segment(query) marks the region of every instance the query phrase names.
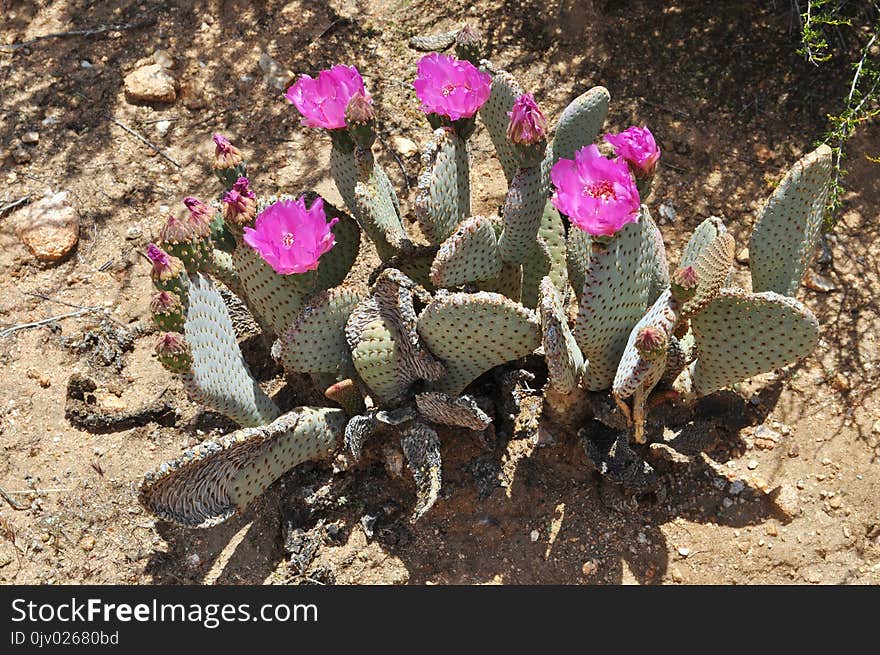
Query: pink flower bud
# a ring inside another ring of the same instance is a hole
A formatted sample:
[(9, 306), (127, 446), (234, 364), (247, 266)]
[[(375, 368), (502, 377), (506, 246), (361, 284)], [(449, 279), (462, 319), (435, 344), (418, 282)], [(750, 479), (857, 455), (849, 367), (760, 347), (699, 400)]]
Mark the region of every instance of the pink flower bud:
[(540, 110), (531, 94), (522, 94), (514, 101), (512, 111), (507, 114), (510, 119), (507, 130), (507, 139), (514, 143), (525, 145), (532, 145), (544, 139), (547, 131), (546, 119)]
[(624, 160), (632, 167), (634, 174), (640, 177), (647, 177), (653, 175), (661, 153), (651, 132), (647, 127), (633, 126), (616, 135), (612, 134), (605, 134), (605, 140), (613, 146), (616, 155)]

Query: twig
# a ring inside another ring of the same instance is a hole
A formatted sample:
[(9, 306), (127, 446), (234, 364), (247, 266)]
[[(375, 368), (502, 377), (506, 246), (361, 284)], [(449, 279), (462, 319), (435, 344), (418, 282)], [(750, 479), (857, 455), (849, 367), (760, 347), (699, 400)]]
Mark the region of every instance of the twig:
[(0, 488), (0, 496), (14, 509), (18, 511), (22, 511), (27, 509), (31, 506), (28, 504), (24, 504), (20, 503), (13, 498), (9, 495), (14, 492), (9, 492), (5, 491), (1, 486)]
[(68, 493), (73, 490), (69, 488), (33, 488), (35, 489), (17, 490), (10, 491), (6, 490), (2, 491), (7, 495), (27, 495), (32, 494), (55, 493)]
[(31, 40), (0, 46), (0, 49), (5, 49), (12, 51), (37, 43), (44, 40), (77, 36), (92, 36), (113, 31), (123, 31), (152, 25), (156, 23), (157, 17), (151, 17), (135, 23), (108, 25), (102, 25), (96, 28), (76, 30), (52, 33), (35, 37)]
[(20, 198), (1, 207), (0, 208), (0, 216), (20, 205), (25, 204), (29, 202), (31, 197), (29, 194)]
[(681, 110), (664, 105), (653, 102), (647, 99), (642, 99), (643, 103), (656, 108), (661, 109), (666, 111), (680, 116), (684, 118), (689, 118), (691, 117), (689, 113)]
[(87, 307), (77, 311), (50, 317), (37, 321), (26, 323), (13, 325), (0, 332), (0, 338), (5, 337), (13, 333), (24, 329), (28, 329), (41, 326), (67, 318), (77, 317), (91, 312), (104, 311), (103, 307)]
[(183, 166), (166, 154), (158, 147), (141, 135), (113, 117), (108, 114), (104, 114), (105, 117), (128, 133), (136, 138), (145, 144), (162, 157), (179, 169)]

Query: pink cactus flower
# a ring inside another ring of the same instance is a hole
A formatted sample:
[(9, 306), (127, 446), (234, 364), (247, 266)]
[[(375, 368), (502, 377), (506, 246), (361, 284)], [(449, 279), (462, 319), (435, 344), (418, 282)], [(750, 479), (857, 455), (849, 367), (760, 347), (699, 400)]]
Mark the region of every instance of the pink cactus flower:
[(155, 268), (164, 268), (170, 265), (169, 255), (154, 243), (149, 243), (147, 251), (147, 257), (153, 264)]
[(304, 196), (296, 200), (283, 200), (270, 205), (257, 216), (254, 228), (244, 227), (244, 241), (258, 252), (265, 261), (279, 274), (302, 273), (317, 269), (319, 258), (335, 246), (335, 238), (330, 229), (340, 220), (334, 217), (328, 224), (321, 198), (315, 199), (310, 208), (306, 208)]
[(215, 159), (213, 165), (213, 169), (222, 169), (231, 168), (242, 163), (243, 159), (239, 150), (224, 136), (216, 132), (212, 137), (215, 144)]
[(345, 110), (353, 95), (360, 93), (371, 103), (371, 98), (366, 92), (362, 77), (354, 66), (337, 65), (328, 70), (321, 70), (316, 80), (308, 75), (301, 76), (288, 90), (285, 96), (297, 109), (302, 115), (302, 124), (309, 127), (332, 129), (341, 129), (346, 127)]
[(425, 113), (443, 115), (453, 121), (473, 116), (488, 99), (491, 89), (491, 77), (488, 73), (481, 71), (469, 62), (457, 59), (450, 55), (432, 53), (423, 57), (417, 64), (417, 76), (413, 84), (422, 109)]
[(640, 177), (645, 177), (653, 175), (655, 169), (661, 153), (651, 132), (647, 127), (633, 126), (618, 134), (606, 134), (604, 139), (614, 147), (615, 154), (623, 159), (632, 167), (634, 174)]
[(507, 114), (510, 119), (507, 130), (507, 137), (511, 142), (524, 145), (531, 145), (537, 143), (545, 137), (547, 130), (546, 119), (531, 94), (522, 94), (515, 101), (511, 111)]
[(596, 145), (588, 145), (575, 152), (575, 160), (561, 159), (551, 168), (551, 179), (555, 189), (551, 200), (553, 205), (577, 227), (595, 236), (612, 236), (627, 223), (637, 222), (640, 205), (640, 197), (633, 178), (626, 163), (620, 158), (609, 160), (601, 155)]

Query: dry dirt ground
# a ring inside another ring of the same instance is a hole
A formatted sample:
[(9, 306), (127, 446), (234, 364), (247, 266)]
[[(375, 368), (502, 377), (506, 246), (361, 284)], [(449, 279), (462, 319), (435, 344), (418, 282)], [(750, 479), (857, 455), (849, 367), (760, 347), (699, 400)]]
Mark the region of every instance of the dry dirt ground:
[[(210, 171), (212, 131), (221, 131), (243, 146), (255, 186), (264, 193), (312, 188), (337, 198), (327, 174), (328, 141), (301, 126), (275, 84), (287, 75), (266, 68), (266, 53), (292, 73), (314, 72), (338, 62), (358, 65), (377, 101), (384, 143), (375, 148), (409, 207), (419, 156), (392, 157), (396, 134), (423, 145), (430, 134), (410, 87), (419, 55), (405, 46), (411, 34), (445, 30), (470, 20), (486, 34), (493, 63), (516, 74), (554, 121), (570, 98), (599, 83), (612, 92), (609, 129), (645, 122), (653, 129), (665, 154), (649, 205), (673, 207), (676, 218), (661, 225), (672, 262), (695, 226), (711, 213), (722, 216), (742, 248), (748, 238), (758, 205), (787, 168), (819, 138), (846, 89), (846, 70), (833, 64), (819, 70), (799, 60), (789, 2), (515, 1), (466, 2), (451, 0), (292, 2), (26, 2), (2, 1), (0, 44), (15, 44), (49, 33), (144, 22), (142, 27), (36, 41), (25, 48), (0, 48), (0, 144), (3, 160), (0, 206), (29, 194), (66, 190), (82, 224), (79, 246), (65, 262), (37, 264), (12, 231), (13, 211), (0, 218), (0, 329), (76, 310), (63, 303), (106, 309), (0, 337), (0, 485), (27, 509), (0, 506), (0, 583), (725, 583), (880, 583), (880, 416), (878, 170), (864, 155), (878, 155), (880, 124), (864, 125), (850, 147), (847, 201), (831, 238), (833, 261), (820, 272), (837, 288), (832, 293), (800, 292), (822, 323), (822, 344), (802, 365), (709, 400), (702, 409), (725, 408), (711, 438), (710, 459), (666, 470), (659, 493), (628, 498), (598, 478), (576, 439), (537, 449), (528, 438), (505, 435), (489, 450), (455, 433), (444, 439), (444, 499), (416, 525), (409, 523), (415, 490), (410, 478), (391, 479), (379, 460), (340, 473), (318, 464), (289, 473), (241, 516), (209, 531), (188, 531), (155, 520), (138, 506), (135, 493), (143, 472), (231, 425), (187, 402), (180, 385), (151, 357), (148, 266), (140, 253), (184, 195), (210, 198), (218, 191)], [(97, 380), (97, 401), (108, 411), (134, 412), (153, 400), (172, 410), (107, 428), (77, 429), (64, 416), (67, 382), (75, 371)], [(171, 54), (182, 97), (170, 106), (138, 106), (125, 101), (122, 77), (160, 49)], [(475, 210), (492, 213), (502, 201), (503, 177), (482, 130), (473, 141)], [(248, 342), (247, 353), (270, 389), (284, 386), (261, 344)], [(16, 164), (11, 154), (27, 131), (40, 133), (29, 163)], [(149, 139), (181, 167), (163, 159), (120, 127), (114, 119)], [(779, 436), (775, 443), (754, 432), (761, 422)]]

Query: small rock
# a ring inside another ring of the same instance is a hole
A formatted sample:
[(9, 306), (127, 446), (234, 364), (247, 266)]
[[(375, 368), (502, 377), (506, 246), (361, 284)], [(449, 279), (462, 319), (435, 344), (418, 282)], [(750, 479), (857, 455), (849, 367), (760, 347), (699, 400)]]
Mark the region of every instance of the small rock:
[(419, 148), (415, 142), (408, 138), (397, 135), (391, 138), (391, 146), (402, 156), (407, 157), (419, 154)]
[(165, 136), (168, 132), (171, 126), (171, 121), (167, 120), (162, 120), (156, 122), (154, 127), (157, 133), (161, 136)]
[(582, 566), (582, 573), (586, 576), (591, 576), (595, 574), (598, 570), (598, 566), (595, 560), (587, 560)]
[(808, 289), (822, 293), (828, 293), (836, 291), (837, 287), (827, 278), (810, 269), (804, 277), (803, 283)]
[(176, 81), (166, 71), (164, 67), (159, 64), (153, 64), (138, 68), (127, 75), (124, 80), (125, 91), (128, 102), (169, 103), (173, 103), (177, 97), (177, 88)]
[(31, 550), (35, 551), (36, 552), (40, 552), (44, 550), (44, 545), (41, 541), (37, 540), (33, 540), (32, 544), (31, 545)]
[(828, 500), (829, 506), (833, 509), (839, 509), (842, 505), (842, 499), (840, 495), (836, 495), (832, 497)]
[(80, 544), (81, 547), (84, 551), (89, 552), (93, 550), (96, 544), (96, 540), (94, 536), (88, 535), (81, 539)]
[(85, 69), (89, 69), (93, 68), (93, 64), (88, 60), (81, 60), (80, 65), (81, 68)]
[(5, 555), (0, 555), (0, 568), (5, 568), (3, 567), (7, 566), (12, 563), (13, 560), (11, 556)]
[(756, 460), (750, 460), (747, 465), (748, 470), (756, 470), (759, 464)]
[(674, 582), (679, 583), (683, 582), (684, 578), (682, 572), (676, 568), (672, 568), (672, 577)]
[(192, 552), (185, 557), (185, 561), (188, 566), (193, 569), (199, 567), (202, 561), (200, 556), (196, 552)]
[(792, 443), (789, 448), (787, 453), (789, 458), (794, 458), (799, 456), (799, 447), (797, 443)]
[(793, 519), (799, 514), (800, 510), (799, 498), (796, 489), (788, 484), (783, 484), (771, 492), (770, 496), (775, 506), (787, 520)]
[(29, 152), (21, 146), (12, 151), (12, 156), (15, 163), (19, 165), (28, 164), (31, 160), (31, 156)]
[(64, 191), (56, 194), (49, 195), (21, 209), (14, 214), (13, 226), (18, 237), (38, 260), (49, 262), (58, 261), (69, 253), (77, 243), (79, 234), (79, 223), (76, 211), (65, 203), (68, 193)]
[(757, 427), (754, 433), (754, 446), (763, 450), (770, 450), (774, 449), (781, 439), (780, 433), (770, 429), (763, 425)]
[(129, 227), (126, 233), (126, 240), (134, 240), (139, 239), (142, 235), (142, 229), (138, 226)]
[(738, 495), (745, 489), (745, 483), (742, 479), (738, 479), (731, 482), (730, 486), (729, 491), (731, 495)]
[(843, 393), (849, 392), (851, 389), (851, 383), (848, 376), (839, 371), (832, 380), (832, 387), (836, 390)]
[(690, 553), (690, 549), (686, 547), (681, 547), (679, 548), (678, 549), (678, 553), (681, 557), (686, 558), (688, 557)]
[(158, 49), (154, 52), (153, 57), (154, 63), (159, 65), (163, 68), (170, 69), (174, 68), (174, 59), (167, 50)]
[(671, 203), (661, 203), (659, 207), (659, 215), (666, 221), (671, 224), (675, 223), (677, 216), (676, 211), (674, 207)]
[(192, 79), (182, 82), (180, 89), (180, 96), (185, 107), (190, 110), (197, 110), (204, 109), (208, 105), (203, 82), (197, 79)]
[(540, 534), (538, 530), (532, 530), (530, 534), (530, 539), (532, 543), (537, 542), (540, 537)]
[(364, 532), (368, 539), (373, 537), (376, 524), (378, 519), (378, 515), (366, 514), (360, 518), (360, 524)]
[(750, 259), (749, 251), (747, 247), (742, 248), (736, 256), (737, 261), (742, 264), (748, 264)]
[(27, 131), (21, 138), (21, 142), (28, 145), (34, 145), (39, 142), (40, 136), (38, 132), (34, 131)]
[(875, 434), (880, 434), (880, 419), (877, 419), (873, 424), (872, 429), (872, 433)]

